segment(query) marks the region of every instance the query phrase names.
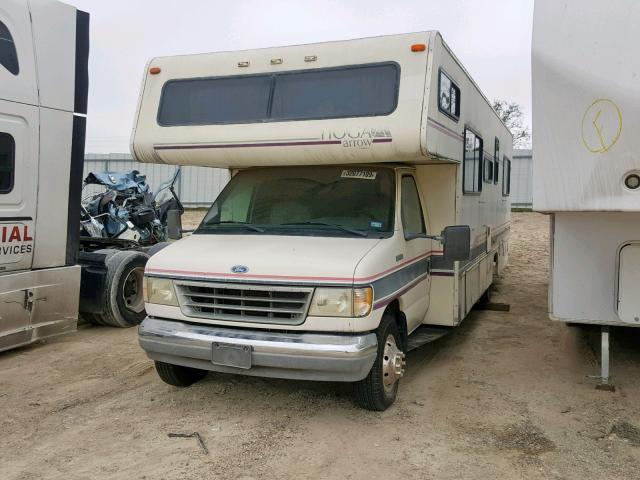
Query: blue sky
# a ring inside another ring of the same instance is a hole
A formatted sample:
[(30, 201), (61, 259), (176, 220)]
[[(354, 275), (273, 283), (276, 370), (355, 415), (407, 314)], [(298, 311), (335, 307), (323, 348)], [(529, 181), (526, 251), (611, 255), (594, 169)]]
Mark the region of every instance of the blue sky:
[(489, 98), (500, 98), (520, 103), (525, 111), (527, 125), (531, 123), (531, 82), (530, 59), (533, 0), (388, 0), (384, 1), (374, 0), (267, 0), (181, 0), (64, 0), (91, 14), (90, 86), (87, 141), (87, 153), (127, 152), (130, 133), (144, 67), (148, 59), (155, 56), (253, 48), (335, 40), (426, 30), (438, 30)]

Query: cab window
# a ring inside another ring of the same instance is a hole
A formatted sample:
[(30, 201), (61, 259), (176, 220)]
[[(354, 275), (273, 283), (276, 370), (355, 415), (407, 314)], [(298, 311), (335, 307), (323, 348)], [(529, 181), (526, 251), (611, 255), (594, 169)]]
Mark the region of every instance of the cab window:
[(19, 71), (19, 67), (17, 54), (14, 41), (10, 32), (6, 25), (0, 21), (0, 64), (7, 70), (14, 75), (18, 75)]
[(405, 238), (411, 238), (418, 234), (425, 234), (426, 232), (421, 204), (417, 188), (414, 177), (410, 175), (406, 175), (402, 177), (401, 190), (401, 216), (405, 234)]

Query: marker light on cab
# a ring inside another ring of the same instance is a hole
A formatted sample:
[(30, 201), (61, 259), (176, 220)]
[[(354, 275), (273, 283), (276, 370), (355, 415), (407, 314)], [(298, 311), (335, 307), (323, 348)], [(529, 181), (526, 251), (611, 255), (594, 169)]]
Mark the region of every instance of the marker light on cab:
[(353, 288), (317, 288), (312, 299), (310, 308), (309, 315), (314, 316), (339, 317), (362, 317), (366, 316), (371, 312), (373, 300), (373, 290), (371, 287)]
[(173, 285), (172, 280), (164, 278), (149, 277), (145, 277), (144, 286), (144, 301), (147, 303), (171, 306), (178, 306), (178, 302)]

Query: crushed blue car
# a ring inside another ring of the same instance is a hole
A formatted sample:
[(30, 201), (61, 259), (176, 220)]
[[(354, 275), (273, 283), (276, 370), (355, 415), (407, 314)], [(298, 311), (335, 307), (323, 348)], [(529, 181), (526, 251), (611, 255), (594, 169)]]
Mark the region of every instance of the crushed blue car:
[[(170, 182), (165, 182), (155, 195), (146, 182), (146, 176), (135, 170), (124, 172), (90, 172), (84, 180), (83, 190), (89, 185), (99, 185), (105, 187), (104, 191), (83, 196), (81, 214), (81, 232), (83, 236), (98, 239), (109, 239), (126, 241), (141, 245), (154, 245), (167, 240), (167, 215), (170, 210), (184, 211), (173, 187), (180, 173), (179, 168)], [(170, 192), (164, 200), (160, 200), (161, 195), (166, 191)]]

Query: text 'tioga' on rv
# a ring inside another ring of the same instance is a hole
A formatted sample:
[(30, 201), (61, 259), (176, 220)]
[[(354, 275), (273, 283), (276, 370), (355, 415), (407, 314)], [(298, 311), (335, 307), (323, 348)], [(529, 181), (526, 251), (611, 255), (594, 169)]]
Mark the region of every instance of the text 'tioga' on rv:
[(572, 0), (561, 2), (538, 0), (535, 6), (533, 46), (533, 87), (534, 165), (533, 205), (536, 210), (551, 213), (551, 277), (549, 293), (549, 312), (552, 319), (571, 323), (603, 325), (602, 346), (602, 377), (604, 384), (608, 384), (608, 325), (640, 326), (640, 160), (637, 137), (640, 130), (640, 56), (627, 54), (637, 42), (637, 26), (640, 21), (640, 5), (634, 1), (599, 2), (594, 0)]
[(146, 70), (130, 146), (137, 161), (231, 168), (233, 176), (195, 232), (151, 257), (146, 269), (146, 319), (141, 325), (138, 338), (165, 382), (187, 386), (211, 371), (283, 378), (355, 382), (358, 401), (366, 408), (381, 410), (393, 403), (404, 368), (405, 351), (438, 337), (461, 322), (507, 262), (510, 213), (509, 184), (512, 137), (476, 85), (436, 31), (315, 44), (152, 59)]

